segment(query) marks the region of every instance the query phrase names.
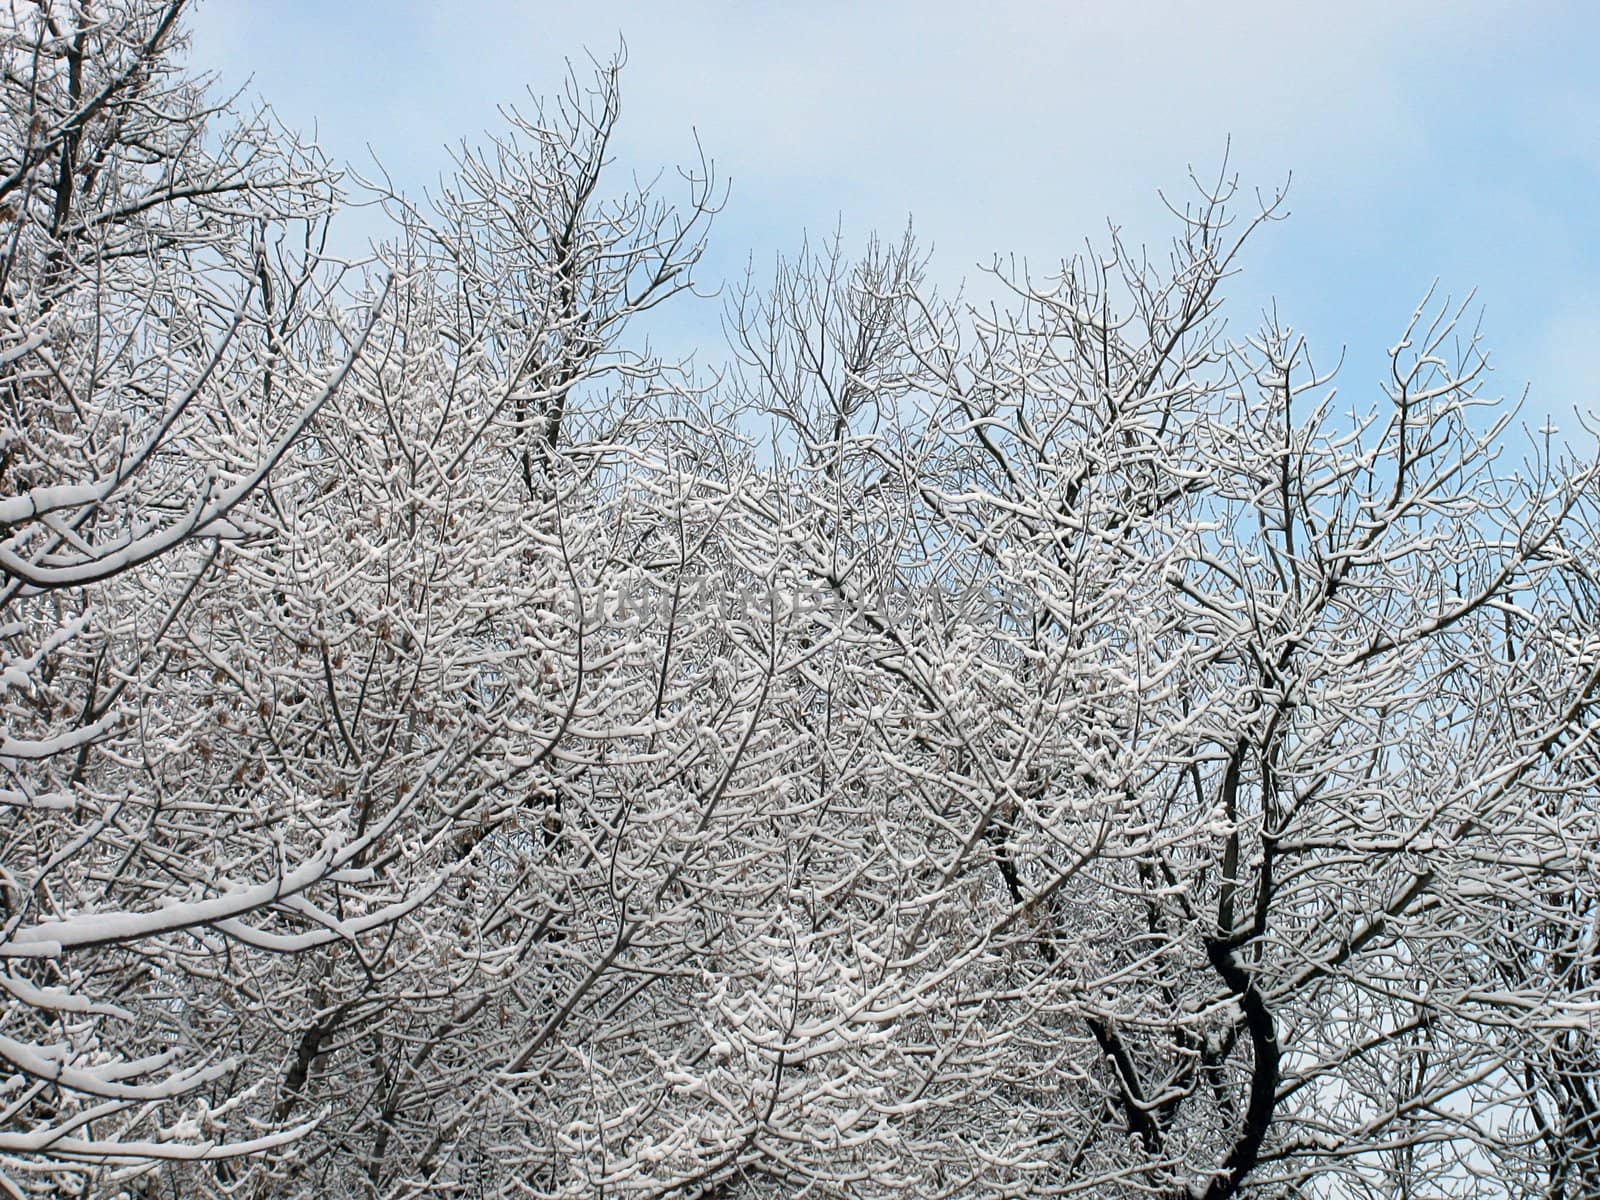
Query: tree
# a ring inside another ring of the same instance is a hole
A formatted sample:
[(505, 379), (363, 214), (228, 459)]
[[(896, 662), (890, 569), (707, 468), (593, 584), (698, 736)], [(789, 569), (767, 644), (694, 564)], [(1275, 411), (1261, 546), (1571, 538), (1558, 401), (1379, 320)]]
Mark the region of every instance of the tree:
[[(208, 625), (207, 663), (230, 673), (236, 710), (268, 713), (257, 730), (231, 736), (226, 769), (282, 778), (355, 812), (357, 829), (382, 819), (398, 822), (369, 865), (424, 899), (402, 930), (324, 943), (299, 958), (251, 1037), (255, 1053), (284, 1055), (277, 1115), (334, 1106), (289, 1177), (317, 1192), (359, 1182), (376, 1191), (419, 1176), (440, 1188), (480, 1171), (473, 1143), (505, 1104), (492, 1085), (495, 1070), (523, 1073), (562, 1027), (607, 992), (611, 932), (574, 925), (613, 882), (618, 863), (589, 839), (632, 835), (626, 800), (573, 793), (567, 774), (609, 776), (578, 748), (606, 743), (641, 696), (635, 635), (605, 601), (627, 591), (620, 539), (646, 536), (628, 529), (662, 368), (616, 341), (626, 321), (686, 285), (711, 208), (711, 180), (698, 179), (684, 215), (640, 193), (615, 201), (594, 193), (616, 111), (615, 68), (528, 120), (511, 113), (511, 130), (488, 151), (462, 154), (459, 181), (428, 211), (389, 193), (399, 235), (378, 256), (401, 282), (325, 421), (271, 485), (285, 536), (237, 552), (233, 579), (196, 603)], [(549, 1027), (531, 1048), (505, 1045), (508, 1021)]]
[(388, 919), (403, 899), (364, 879), (362, 837), (331, 828), (280, 838), (268, 799), (211, 789), (205, 777), (163, 778), (176, 754), (205, 753), (205, 742), (148, 719), (177, 707), (188, 685), (170, 643), (231, 544), (268, 528), (260, 484), (340, 386), (371, 329), (369, 319), (330, 307), (315, 251), (334, 198), (323, 163), (261, 118), (242, 120), (172, 68), (181, 3), (92, 6), (43, 3), (12, 11), (0, 40), (0, 199), (7, 223), (0, 265), (0, 403), (5, 408), (0, 467), (5, 740), (0, 746), (6, 825), (0, 891), (0, 1052), (8, 1077), (0, 1114), (0, 1177), (11, 1192), (112, 1187), (117, 1163), (272, 1154), (305, 1130), (257, 1124), (242, 1110), (261, 1074), (254, 1063), (225, 1056), (226, 1027), (236, 1014), (200, 1002), (220, 963), (277, 911), (314, 908), (317, 894), (339, 889), (354, 925)]
[[(1120, 247), (1041, 286), (1011, 277), (1019, 311), (969, 324), (919, 296), (909, 254), (869, 256), (853, 277), (829, 260), (740, 325), (756, 390), (791, 428), (817, 516), (805, 539), (819, 580), (868, 612), (865, 631), (919, 733), (894, 757), (898, 776), (929, 796), (928, 812), (891, 823), (928, 836), (876, 923), (915, 897), (915, 933), (955, 928), (947, 960), (878, 941), (874, 962), (966, 967), (982, 980), (937, 974), (944, 1000), (968, 995), (985, 1026), (983, 1088), (961, 1069), (949, 1095), (964, 1121), (937, 1134), (934, 1171), (913, 1194), (1356, 1194), (1558, 1194), (1582, 1184), (1589, 1100), (1586, 910), (1572, 873), (1589, 825), (1594, 630), (1581, 619), (1595, 467), (1541, 456), (1516, 475), (1496, 467), (1509, 417), (1477, 394), (1483, 359), (1472, 336), (1449, 353), (1459, 314), (1418, 315), (1396, 351), (1385, 409), (1336, 420), (1297, 338), (1273, 325), (1245, 348), (1220, 341), (1214, 292), (1235, 258), (1219, 185), (1185, 219), (1169, 272), (1156, 274)], [(936, 630), (872, 619), (871, 597), (905, 593), (934, 570), (983, 602)], [(863, 738), (890, 742), (894, 708), (856, 702)], [(1003, 1099), (1007, 1120), (973, 1121), (974, 1099)], [(914, 1092), (927, 1105), (943, 1081), (928, 1073)], [(915, 752), (943, 744), (944, 762), (930, 771)], [(978, 1049), (929, 1038), (932, 1057)], [(962, 1138), (983, 1139), (960, 1172)]]
[(911, 237), (850, 259), (827, 243), (732, 298), (730, 370), (707, 381), (647, 353), (639, 317), (688, 288), (719, 193), (700, 162), (681, 205), (611, 182), (617, 63), (467, 148), (432, 204), (368, 183), (395, 233), (357, 268), (322, 253), (339, 180), (264, 115), (245, 117), (175, 69), (181, 3), (20, 8), (6, 29), (0, 349), (7, 426), (0, 462), (5, 784), (0, 1175), (16, 1194), (697, 1196), (1580, 1197), (1596, 1177), (1594, 854), (1596, 466), (1545, 437), (1512, 469), (1515, 411), (1481, 395), (1485, 359), (1459, 308), (1423, 303), (1373, 407), (1341, 414), (1301, 339), (1274, 319), (1244, 344), (1223, 337), (1223, 285), (1275, 200), (1234, 228), (1230, 182), (1201, 187), (1162, 269), (1118, 240), (1042, 279), (996, 272), (1010, 306), (980, 312), (936, 295)]

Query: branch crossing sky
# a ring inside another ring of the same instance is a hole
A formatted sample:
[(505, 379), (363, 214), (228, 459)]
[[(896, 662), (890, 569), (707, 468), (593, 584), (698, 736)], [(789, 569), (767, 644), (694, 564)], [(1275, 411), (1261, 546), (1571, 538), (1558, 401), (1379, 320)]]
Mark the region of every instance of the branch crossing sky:
[[(998, 254), (1024, 256), (1036, 274), (1105, 237), (1107, 218), (1160, 254), (1174, 225), (1157, 193), (1186, 197), (1189, 169), (1214, 177), (1226, 151), (1245, 188), (1270, 192), (1291, 176), (1288, 221), (1261, 231), (1230, 291), (1230, 335), (1246, 337), (1275, 298), (1281, 320), (1307, 332), (1319, 368), (1344, 355), (1340, 392), (1363, 409), (1376, 398), (1386, 351), (1431, 283), (1458, 299), (1475, 286), (1495, 370), (1488, 386), (1513, 398), (1532, 385), (1525, 420), (1576, 429), (1573, 410), (1600, 411), (1600, 5), (1587, 2), (1346, 0), (1329, 3), (950, 0), (621, 3), (585, 0), (203, 0), (194, 17), (193, 63), (270, 100), (284, 121), (314, 135), (335, 160), (370, 166), (369, 146), (400, 186), (418, 192), (449, 166), (444, 146), (495, 125), (495, 105), (558, 91), (569, 59), (606, 58), (626, 40), (618, 163), (647, 175), (695, 160), (695, 135), (733, 191), (714, 229), (704, 280), (769, 276), (775, 255), (839, 228), (851, 253), (875, 230), (894, 238), (911, 217), (920, 242), (934, 250), (932, 276), (947, 288)], [(719, 343), (720, 299), (679, 308), (661, 334), (665, 344)], [(344, 229), (354, 244), (377, 227), (357, 213)]]

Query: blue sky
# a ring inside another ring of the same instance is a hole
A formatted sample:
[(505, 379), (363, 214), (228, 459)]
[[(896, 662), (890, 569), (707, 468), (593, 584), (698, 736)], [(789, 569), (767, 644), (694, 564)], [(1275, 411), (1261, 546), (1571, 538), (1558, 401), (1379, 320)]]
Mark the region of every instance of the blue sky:
[[(1432, 280), (1456, 297), (1475, 287), (1495, 367), (1491, 388), (1514, 397), (1531, 383), (1531, 422), (1600, 409), (1600, 126), (1600, 4), (1458, 0), (1454, 3), (1110, 0), (875, 3), (682, 0), (634, 4), (554, 0), (203, 0), (193, 18), (193, 63), (270, 100), (286, 123), (310, 132), (335, 159), (369, 163), (369, 145), (400, 185), (418, 191), (448, 166), (444, 145), (495, 127), (497, 104), (559, 89), (569, 58), (605, 57), (627, 40), (618, 164), (649, 172), (693, 159), (695, 133), (733, 189), (703, 274), (708, 283), (741, 274), (752, 255), (758, 280), (803, 237), (842, 228), (849, 249), (874, 229), (897, 235), (910, 217), (942, 283), (958, 281), (998, 253), (1023, 255), (1037, 271), (1079, 251), (1114, 218), (1130, 241), (1160, 246), (1172, 229), (1156, 191), (1182, 195), (1189, 167), (1214, 174), (1226, 146), (1245, 186), (1271, 190), (1292, 173), (1288, 221), (1262, 231), (1230, 290), (1231, 333), (1245, 335), (1273, 299), (1283, 320), (1307, 332), (1319, 365), (1346, 354), (1340, 389), (1350, 398), (1373, 396), (1387, 349)], [(718, 341), (718, 300), (680, 310), (672, 336)]]

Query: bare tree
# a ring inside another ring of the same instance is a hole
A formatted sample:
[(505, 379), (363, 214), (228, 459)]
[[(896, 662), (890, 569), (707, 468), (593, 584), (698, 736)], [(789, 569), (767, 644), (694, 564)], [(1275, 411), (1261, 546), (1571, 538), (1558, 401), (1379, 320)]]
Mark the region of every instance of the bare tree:
[(1045, 276), (996, 270), (1004, 301), (981, 311), (936, 295), (911, 237), (849, 260), (835, 238), (733, 297), (728, 372), (703, 381), (647, 353), (644, 314), (687, 289), (719, 197), (707, 163), (686, 172), (685, 201), (613, 181), (617, 63), (466, 148), (431, 202), (371, 183), (395, 230), (363, 269), (324, 255), (338, 182), (317, 155), (173, 69), (182, 4), (15, 5), (3, 37), (0, 527), (0, 805), (0, 1182), (17, 1195), (860, 1197), (1467, 1197), (1572, 1200), (1595, 1190), (1595, 888), (1595, 461), (1517, 433), (1514, 410), (1482, 394), (1485, 358), (1460, 306), (1420, 305), (1371, 404), (1343, 411), (1301, 339), (1273, 317), (1243, 343), (1224, 336), (1222, 294), (1244, 240), (1279, 213), (1274, 200), (1236, 221), (1228, 179), (1200, 188), (1162, 265), (1117, 238)]
[(73, 5), (13, 5), (0, 40), (0, 196), (6, 219), (0, 262), (0, 488), (5, 736), (0, 751), (6, 826), (0, 882), (0, 1054), (8, 1075), (0, 1110), (0, 1176), (12, 1192), (113, 1187), (118, 1163), (269, 1155), (304, 1131), (256, 1122), (240, 1109), (258, 1080), (258, 1065), (226, 1053), (227, 1011), (205, 1010), (195, 987), (278, 911), (305, 910), (337, 878), (363, 911), (344, 914), (359, 927), (401, 899), (362, 881), (362, 836), (331, 828), (284, 838), (260, 798), (209, 790), (201, 779), (163, 777), (162, 762), (206, 747), (146, 718), (180, 704), (187, 687), (171, 661), (171, 640), (230, 542), (266, 530), (260, 485), (342, 383), (371, 328), (371, 317), (329, 306), (315, 251), (334, 197), (327, 168), (262, 119), (243, 120), (206, 102), (203, 86), (172, 71), (181, 4)]

